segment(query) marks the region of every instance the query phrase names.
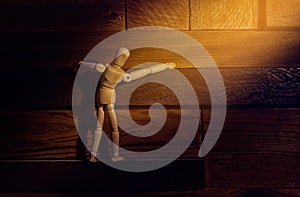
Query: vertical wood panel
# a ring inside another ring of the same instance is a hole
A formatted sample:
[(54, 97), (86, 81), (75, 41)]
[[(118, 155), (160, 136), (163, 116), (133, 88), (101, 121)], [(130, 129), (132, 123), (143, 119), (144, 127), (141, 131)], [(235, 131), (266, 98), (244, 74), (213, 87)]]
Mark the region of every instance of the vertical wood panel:
[(0, 31), (32, 32), (39, 31), (113, 31), (124, 30), (125, 26), (125, 7), (124, 0), (100, 0), (102, 1), (90, 0), (81, 1), (79, 0), (57, 0), (53, 1), (49, 0), (43, 0), (13, 1), (5, 0), (0, 2)]
[(257, 28), (257, 0), (239, 1), (241, 0), (205, 0), (201, 1), (197, 0), (191, 0), (191, 30), (210, 29), (253, 29)]
[(189, 26), (189, 4), (188, 0), (174, 0), (170, 1), (164, 0), (153, 0), (149, 1), (141, 0), (127, 0), (127, 14), (128, 28), (131, 28), (141, 26), (164, 26), (176, 29), (184, 30), (188, 30)]
[(270, 27), (300, 27), (300, 0), (291, 0), (287, 1), (277, 0), (267, 0), (267, 25)]

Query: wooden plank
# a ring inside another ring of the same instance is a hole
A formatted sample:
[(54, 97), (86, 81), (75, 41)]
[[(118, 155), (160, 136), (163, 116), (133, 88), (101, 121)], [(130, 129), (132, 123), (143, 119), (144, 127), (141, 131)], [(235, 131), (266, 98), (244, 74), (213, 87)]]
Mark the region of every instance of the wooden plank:
[[(298, 89), (299, 85), (299, 77), (300, 73), (298, 68), (225, 68), (221, 68), (220, 72), (224, 81), (224, 86), (226, 90), (227, 104), (231, 106), (239, 105), (274, 106), (299, 106), (299, 99), (300, 97)], [(167, 88), (162, 85), (150, 83), (137, 88), (131, 98), (131, 105), (149, 105), (158, 102), (167, 105), (178, 105), (177, 96)], [(206, 84), (204, 80), (195, 69), (177, 69), (191, 82), (199, 101), (199, 105), (206, 106), (211, 104), (209, 92)], [(166, 85), (172, 85), (180, 92), (185, 94), (188, 99), (190, 94), (186, 86), (182, 86), (182, 81), (170, 77), (164, 81), (166, 81)], [(133, 81), (132, 83), (120, 85), (118, 91), (122, 96), (122, 91), (134, 89), (137, 85)], [(160, 73), (152, 78), (163, 78), (166, 73)], [(125, 103), (120, 96), (118, 101), (121, 103)], [(213, 73), (209, 67), (206, 71), (209, 73)], [(148, 95), (146, 100), (144, 95)], [(171, 74), (167, 76), (176, 76)]]
[(185, 191), (152, 191), (140, 192), (136, 191), (128, 192), (117, 191), (109, 192), (86, 192), (88, 191), (82, 192), (53, 192), (49, 193), (39, 192), (32, 193), (34, 192), (7, 192), (2, 194), (3, 197), (37, 197), (41, 196), (50, 197), (62, 196), (71, 197), (92, 196), (94, 195), (101, 196), (113, 197), (118, 196), (141, 196), (145, 197), (162, 196), (204, 196), (215, 197), (213, 196), (225, 197), (232, 196), (230, 197), (251, 196), (257, 195), (264, 196), (300, 196), (300, 190), (296, 188), (295, 189), (277, 188), (257, 188), (253, 187), (245, 188), (212, 188), (204, 187), (206, 188), (195, 190), (190, 189)]
[(1, 135), (2, 136), (3, 148), (1, 151), (1, 159), (24, 159), (35, 158), (39, 159), (48, 158), (66, 158), (64, 159), (72, 158), (76, 158), (76, 151), (78, 136), (75, 127), (71, 110), (65, 111), (53, 110), (55, 111), (1, 111), (1, 124), (3, 125)]
[[(96, 120), (93, 112), (87, 113), (84, 117), (77, 115), (75, 121), (73, 118), (71, 110), (36, 110), (34, 111), (1, 111), (0, 116), (2, 126), (1, 141), (0, 159), (82, 159), (86, 156), (89, 157), (84, 146), (79, 138), (74, 121), (80, 125), (86, 125), (85, 127), (80, 126), (81, 139), (85, 141), (87, 146), (90, 146), (88, 140), (92, 140), (93, 131), (95, 127)], [(155, 135), (148, 137), (138, 137), (128, 134), (126, 131), (137, 133), (140, 131), (136, 128), (133, 128), (125, 121), (120, 132), (120, 146), (126, 149), (137, 152), (142, 151), (149, 151), (154, 150), (163, 146), (176, 134), (178, 128), (178, 124), (173, 124), (179, 120), (181, 114), (179, 109), (169, 110), (168, 111), (166, 122), (159, 131)], [(187, 159), (197, 159), (200, 139), (200, 130), (194, 138), (193, 142), (185, 153), (180, 157)], [(134, 120), (143, 125), (149, 123), (150, 119), (147, 108), (131, 110), (131, 114)], [(104, 137), (101, 142), (100, 153), (102, 159), (108, 159), (110, 152), (110, 145)], [(151, 159), (166, 159), (170, 157), (164, 153), (151, 155)], [(106, 133), (110, 137), (111, 130), (108, 119), (106, 119), (104, 128)], [(116, 111), (120, 121), (125, 118), (125, 111), (120, 109)], [(177, 151), (182, 150), (182, 145), (170, 146), (170, 153)], [(194, 115), (189, 112), (184, 117), (189, 117), (188, 122), (194, 123)], [(180, 135), (178, 139), (179, 142), (187, 141), (185, 135)], [(132, 156), (122, 155), (128, 159), (137, 159)], [(159, 119), (152, 123), (152, 127), (159, 123)]]
[(291, 0), (287, 2), (282, 1), (278, 0), (268, 0), (266, 1), (267, 5), (267, 26), (270, 27), (300, 27), (300, 1), (298, 0)]
[[(224, 127), (221, 135), (217, 143), (211, 152), (206, 157), (206, 184), (210, 187), (257, 187), (261, 186), (268, 187), (299, 187), (300, 182), (299, 178), (300, 174), (299, 162), (300, 140), (300, 117), (299, 108), (281, 109), (278, 108), (272, 109), (261, 108), (263, 109), (255, 108), (257, 109), (230, 109), (227, 114)], [(209, 110), (204, 110), (204, 130), (206, 130), (209, 122)]]
[[(122, 192), (143, 191), (153, 191), (176, 190), (197, 189), (202, 188), (204, 183), (203, 168), (203, 161), (199, 160), (178, 160), (169, 165), (154, 171), (143, 172), (137, 173), (118, 170), (101, 163), (86, 163), (79, 161), (46, 161), (16, 162), (12, 161), (6, 162), (0, 162), (0, 170), (2, 177), (0, 180), (0, 191), (4, 192), (82, 192), (86, 191), (93, 192), (109, 192), (124, 191)], [(129, 161), (120, 161), (118, 165), (137, 165), (150, 162), (159, 162), (155, 161), (147, 160), (149, 161), (137, 161), (137, 164)]]
[[(255, 151), (258, 149), (261, 151), (270, 152), (278, 150), (282, 152), (297, 153), (300, 148), (298, 141), (300, 137), (300, 119), (299, 108), (228, 108), (226, 118), (222, 133), (222, 137), (213, 151), (222, 152), (220, 151), (229, 152), (237, 152), (239, 151), (244, 152)], [(204, 130), (206, 130), (210, 120), (210, 110), (207, 109), (203, 109), (203, 120)]]
[(60, 0), (53, 1), (49, 0), (43, 1), (36, 0), (22, 1), (12, 1), (6, 0), (0, 2), (0, 16), (1, 24), (0, 31), (13, 32), (30, 32), (53, 31), (117, 31), (125, 29), (125, 5), (123, 0), (114, 0), (96, 1), (90, 0), (86, 1)]
[[(295, 147), (299, 148), (296, 140), (300, 137), (297, 131), (299, 128), (299, 109), (290, 110), (280, 109), (258, 109), (229, 109), (227, 115), (222, 137), (225, 141), (219, 141), (221, 150), (217, 147), (213, 150), (220, 151), (237, 151), (236, 143), (239, 143), (238, 151), (254, 151), (258, 148), (261, 150), (266, 151), (279, 147), (281, 151), (297, 153)], [(1, 117), (3, 128), (6, 132), (2, 133), (3, 146), (1, 149), (2, 154), (1, 158), (5, 158), (5, 155), (15, 150), (16, 158), (22, 154), (31, 159), (30, 155), (35, 153), (32, 151), (24, 152), (27, 148), (42, 152), (45, 148), (51, 150), (62, 145), (66, 147), (63, 150), (74, 154), (69, 156), (66, 152), (64, 157), (58, 158), (74, 158), (76, 151), (72, 151), (76, 148), (77, 133), (74, 124), (71, 110), (36, 110), (34, 111), (1, 111)], [(145, 109), (135, 109), (132, 113), (135, 120), (137, 120), (141, 123), (150, 121)], [(124, 135), (124, 145), (127, 146), (134, 143), (138, 145), (139, 141), (136, 141), (128, 135)], [(178, 119), (178, 111), (169, 109), (170, 118), (174, 120)], [(206, 127), (210, 118), (209, 111), (204, 110), (204, 127)], [(176, 124), (167, 125), (166, 130), (175, 132)], [(37, 154), (33, 158), (46, 158), (50, 155)], [(277, 146), (271, 141), (277, 139), (274, 137), (280, 138), (277, 140), (284, 140), (276, 142)], [(290, 137), (291, 142), (287, 145), (294, 147), (285, 146)], [(231, 138), (231, 135), (237, 135), (238, 138)], [(66, 151), (68, 146), (71, 151)], [(248, 136), (254, 137), (248, 140)], [(160, 141), (159, 138), (155, 138), (156, 141)], [(121, 108), (117, 113), (121, 113)], [(105, 126), (109, 129), (109, 124)], [(166, 140), (166, 136), (162, 139)], [(37, 146), (35, 149), (33, 146)]]
[(127, 0), (127, 22), (128, 28), (143, 26), (163, 26), (175, 29), (184, 30), (189, 30), (189, 0), (175, 0), (171, 1), (159, 0), (150, 1), (136, 0)]
[(191, 30), (214, 29), (257, 29), (257, 0), (250, 0), (246, 1), (232, 0), (229, 1), (225, 0), (207, 0), (205, 1), (191, 0)]
[[(183, 33), (185, 33), (198, 41), (209, 53), (216, 63), (218, 67), (269, 67), (294, 66), (299, 65), (300, 59), (299, 52), (300, 35), (299, 31), (232, 31), (188, 31)], [(166, 50), (148, 48), (150, 49), (138, 50), (132, 52), (133, 58), (130, 58), (128, 64), (131, 65), (135, 65), (139, 63), (158, 61), (172, 61), (176, 62), (179, 68), (189, 68), (194, 67), (184, 57)], [(190, 50), (192, 54), (194, 49), (191, 49), (187, 46), (183, 45), (182, 49)], [(203, 54), (199, 54), (199, 58), (201, 58)], [(205, 62), (203, 66), (205, 67)]]
[[(186, 33), (203, 45), (210, 54), (219, 67), (271, 67), (294, 66), (299, 65), (300, 59), (299, 55), (300, 31), (223, 31), (187, 31)], [(83, 59), (94, 46), (115, 32), (90, 32), (86, 33), (78, 32), (47, 32), (43, 33), (4, 33), (0, 34), (0, 39), (2, 46), (1, 52), (3, 56), (2, 60), (1, 69), (52, 69), (70, 66), (74, 63)], [(184, 59), (184, 58), (169, 51), (161, 49), (146, 48), (132, 51), (132, 56), (129, 60), (127, 67), (141, 63), (152, 61), (175, 61), (180, 68), (184, 68), (193, 66)], [(182, 46), (188, 49), (190, 46)], [(177, 44), (176, 40), (173, 44)]]
[[(230, 31), (226, 32), (210, 31), (204, 32), (186, 32), (205, 46), (221, 69), (228, 95), (228, 103), (234, 105), (243, 104), (298, 105), (297, 92), (299, 80), (299, 37), (299, 31), (259, 32), (240, 32)], [(4, 104), (1, 108), (21, 107), (70, 106), (74, 75), (69, 72), (72, 64), (83, 59), (88, 52), (99, 42), (113, 33), (95, 33), (65, 32), (53, 33), (25, 33), (1, 34), (2, 52), (4, 58), (1, 65), (1, 72), (5, 74), (1, 75), (1, 88), (7, 92), (1, 99)], [(191, 64), (182, 57), (168, 51), (149, 48), (132, 51), (132, 55), (127, 64), (126, 69), (138, 64), (150, 61), (175, 61), (179, 68), (192, 68)], [(182, 69), (182, 73), (193, 80), (202, 105), (206, 105), (210, 102), (204, 82), (194, 71)], [(18, 99), (22, 94), (22, 100)]]
[[(15, 32), (11, 33), (2, 33), (0, 38), (3, 45), (1, 51), (4, 58), (4, 61), (1, 68), (12, 69), (43, 69), (60, 68), (66, 66), (70, 67), (74, 63), (82, 60), (94, 46), (115, 32), (96, 32), (91, 33), (89, 32), (85, 33), (79, 32), (43, 32), (43, 33), (32, 32), (18, 33)], [(12, 59), (17, 59), (17, 61), (12, 61)]]
[[(299, 106), (300, 90), (299, 92), (300, 83), (299, 79), (300, 73), (299, 67), (285, 67), (281, 68), (219, 68), (226, 90), (227, 104), (231, 106), (251, 105), (252, 106)], [(76, 74), (66, 67), (65, 68), (53, 70), (34, 70), (4, 71), (0, 81), (0, 87), (6, 94), (1, 97), (0, 101), (5, 104), (0, 107), (2, 109), (26, 109), (52, 108), (71, 107), (72, 103), (73, 80)], [(177, 71), (166, 71), (135, 82), (119, 84), (116, 89), (118, 95), (116, 105), (122, 106), (126, 104), (125, 96), (128, 90), (135, 90), (132, 95), (130, 101), (130, 106), (148, 106), (154, 103), (159, 103), (170, 106), (176, 106), (180, 105), (176, 94), (169, 89), (166, 85), (170, 85), (185, 96), (181, 96), (181, 98), (190, 98), (190, 91), (195, 92), (201, 106), (207, 106), (211, 105), (210, 95), (206, 84), (203, 78), (196, 69), (177, 69)], [(191, 90), (187, 89), (187, 85), (182, 85), (182, 81), (173, 79), (178, 70), (183, 76), (191, 82)], [(73, 104), (78, 105), (85, 100), (80, 99), (83, 94), (88, 95), (75, 83), (75, 91), (78, 99)], [(87, 72), (84, 77), (88, 80), (96, 79), (100, 75), (95, 72)], [(165, 85), (154, 83), (148, 83), (148, 80), (163, 79), (164, 77)], [(213, 68), (206, 68), (202, 70), (213, 73)], [(146, 83), (140, 87), (137, 82)], [(93, 91), (90, 95), (93, 97)]]
[[(300, 108), (281, 109), (277, 108), (229, 108), (227, 114), (225, 124), (221, 135), (217, 143), (211, 152), (205, 157), (206, 175), (206, 184), (210, 187), (279, 187), (292, 188), (299, 187), (299, 179), (300, 171), (299, 167), (300, 133)], [(0, 154), (2, 159), (72, 159), (76, 158), (76, 145), (77, 135), (75, 130), (71, 111), (14, 111), (2, 112), (1, 117), (2, 125)], [(131, 150), (141, 150), (146, 147), (141, 145), (146, 141), (135, 142), (136, 138), (131, 138), (130, 136), (122, 134), (121, 143)], [(190, 159), (196, 157), (200, 145), (194, 144), (184, 154), (181, 158)], [(140, 116), (147, 114), (145, 110), (140, 109), (132, 111), (134, 119), (140, 122), (146, 121), (149, 117)], [(205, 131), (207, 128), (208, 122), (210, 118), (209, 109), (205, 109), (203, 118)], [(172, 123), (167, 124), (164, 131), (170, 131), (177, 126)], [(167, 137), (157, 138), (150, 146), (163, 140), (167, 140)], [(174, 122), (178, 122), (173, 111), (170, 119)]]
[(206, 183), (208, 186), (221, 187), (261, 187), (259, 186), (268, 187), (299, 187), (299, 178), (300, 172), (299, 167), (299, 155), (279, 152), (273, 153), (259, 153), (255, 152), (249, 153), (227, 153), (223, 152), (221, 153), (211, 153), (206, 159), (205, 166), (210, 166), (206, 168)]

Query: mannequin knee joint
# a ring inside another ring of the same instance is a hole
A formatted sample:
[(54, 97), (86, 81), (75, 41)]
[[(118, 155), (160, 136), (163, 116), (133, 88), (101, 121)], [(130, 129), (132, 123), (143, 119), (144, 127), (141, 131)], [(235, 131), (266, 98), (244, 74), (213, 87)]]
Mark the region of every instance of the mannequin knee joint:
[(108, 104), (107, 106), (107, 110), (110, 111), (114, 110), (114, 104)]
[(102, 128), (98, 127), (95, 129), (95, 134), (100, 133), (102, 133)]

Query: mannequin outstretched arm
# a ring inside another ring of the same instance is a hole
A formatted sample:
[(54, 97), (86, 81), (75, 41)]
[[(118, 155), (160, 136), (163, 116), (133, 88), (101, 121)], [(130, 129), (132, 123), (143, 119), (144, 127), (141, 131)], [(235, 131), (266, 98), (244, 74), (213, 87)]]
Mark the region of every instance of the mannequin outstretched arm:
[(127, 73), (124, 75), (122, 80), (125, 82), (131, 82), (131, 81), (139, 79), (146, 76), (150, 74), (152, 74), (156, 73), (161, 72), (167, 69), (172, 69), (176, 67), (176, 64), (174, 63), (162, 63), (154, 65), (147, 67), (149, 68), (144, 68), (134, 71), (130, 73)]
[(79, 64), (79, 66), (83, 66), (91, 69), (95, 69), (97, 71), (101, 73), (103, 73), (106, 67), (104, 67), (106, 66), (100, 63), (87, 62), (81, 61), (80, 61)]

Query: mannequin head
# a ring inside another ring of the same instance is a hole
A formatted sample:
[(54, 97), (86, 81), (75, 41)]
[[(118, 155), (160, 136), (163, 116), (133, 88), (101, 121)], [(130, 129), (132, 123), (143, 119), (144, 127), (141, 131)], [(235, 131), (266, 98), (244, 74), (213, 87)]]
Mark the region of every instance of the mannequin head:
[(130, 53), (128, 49), (124, 47), (121, 47), (118, 51), (118, 52), (115, 59), (113, 60), (112, 64), (116, 65), (120, 67), (121, 67), (125, 64), (128, 59), (130, 55)]

